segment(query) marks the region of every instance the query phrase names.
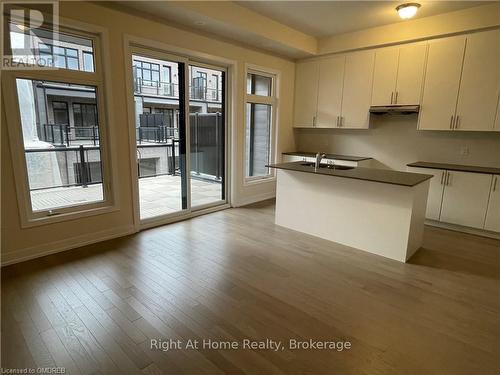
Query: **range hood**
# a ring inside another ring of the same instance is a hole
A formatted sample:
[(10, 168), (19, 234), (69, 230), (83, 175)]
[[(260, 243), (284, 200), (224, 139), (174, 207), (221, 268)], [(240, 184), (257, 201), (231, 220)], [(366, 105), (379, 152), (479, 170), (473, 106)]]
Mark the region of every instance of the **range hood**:
[(389, 105), (385, 106), (371, 106), (369, 112), (373, 114), (379, 115), (388, 114), (396, 114), (405, 115), (417, 113), (419, 112), (420, 106), (418, 105)]

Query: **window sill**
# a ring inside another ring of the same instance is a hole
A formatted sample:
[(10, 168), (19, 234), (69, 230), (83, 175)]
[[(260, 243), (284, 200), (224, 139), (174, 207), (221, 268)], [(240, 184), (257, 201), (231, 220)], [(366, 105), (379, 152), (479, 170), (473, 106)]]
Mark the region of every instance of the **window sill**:
[(244, 181), (244, 186), (250, 186), (257, 185), (261, 184), (274, 182), (276, 181), (276, 177), (274, 175), (270, 175), (270, 176), (263, 177), (245, 178)]
[(106, 205), (104, 206), (94, 207), (75, 212), (69, 212), (51, 216), (33, 217), (23, 218), (21, 226), (23, 228), (28, 228), (57, 223), (80, 219), (82, 218), (114, 212), (118, 211), (119, 207), (116, 205)]

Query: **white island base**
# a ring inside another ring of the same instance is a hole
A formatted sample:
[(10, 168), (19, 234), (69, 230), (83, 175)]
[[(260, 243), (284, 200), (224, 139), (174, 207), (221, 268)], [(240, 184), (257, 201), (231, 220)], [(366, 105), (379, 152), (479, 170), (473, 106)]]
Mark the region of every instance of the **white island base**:
[(422, 246), (426, 204), (429, 185), (429, 179), (414, 186), (407, 186), (296, 171), (277, 169), (276, 215), (276, 224), (285, 227), (405, 263)]

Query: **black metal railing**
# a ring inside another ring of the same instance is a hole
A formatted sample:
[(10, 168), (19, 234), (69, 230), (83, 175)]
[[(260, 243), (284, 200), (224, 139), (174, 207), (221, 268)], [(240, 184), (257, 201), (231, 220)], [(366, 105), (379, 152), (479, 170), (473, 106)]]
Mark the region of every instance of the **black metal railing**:
[(178, 140), (179, 136), (179, 129), (174, 127), (162, 126), (141, 126), (136, 128), (137, 143), (140, 144), (143, 142), (166, 143), (172, 140)]
[[(36, 166), (37, 161), (29, 156), (44, 153), (54, 153), (58, 167), (58, 171), (46, 171), (46, 173), (56, 172), (61, 178), (61, 184), (57, 185), (52, 184), (48, 185), (38, 181), (33, 181), (33, 177), (30, 175), (30, 191), (61, 187), (65, 187), (78, 186), (87, 187), (88, 185), (102, 183), (102, 174), (100, 154), (100, 148), (97, 146), (85, 146), (81, 145), (77, 147), (59, 147), (47, 148), (25, 149), (26, 157), (29, 165)], [(92, 158), (88, 153), (93, 153)]]
[(98, 126), (71, 126), (67, 124), (42, 124), (41, 127), (43, 140), (56, 145), (64, 145), (69, 147), (73, 142), (85, 140), (91, 141), (94, 146), (99, 145), (99, 130)]
[[(170, 97), (179, 99), (179, 84), (173, 83), (148, 80), (140, 78), (134, 78), (134, 94), (154, 95)], [(211, 88), (206, 85), (191, 85), (189, 88), (190, 99), (211, 102), (222, 102), (222, 90)]]

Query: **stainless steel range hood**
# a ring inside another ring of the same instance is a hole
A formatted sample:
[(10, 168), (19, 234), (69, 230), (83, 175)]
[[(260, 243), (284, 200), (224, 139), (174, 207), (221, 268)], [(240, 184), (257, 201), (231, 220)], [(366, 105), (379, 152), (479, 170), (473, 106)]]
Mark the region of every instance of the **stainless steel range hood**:
[(388, 105), (386, 106), (371, 106), (369, 112), (373, 114), (380, 115), (386, 114), (405, 115), (417, 113), (419, 112), (420, 106), (418, 105)]

